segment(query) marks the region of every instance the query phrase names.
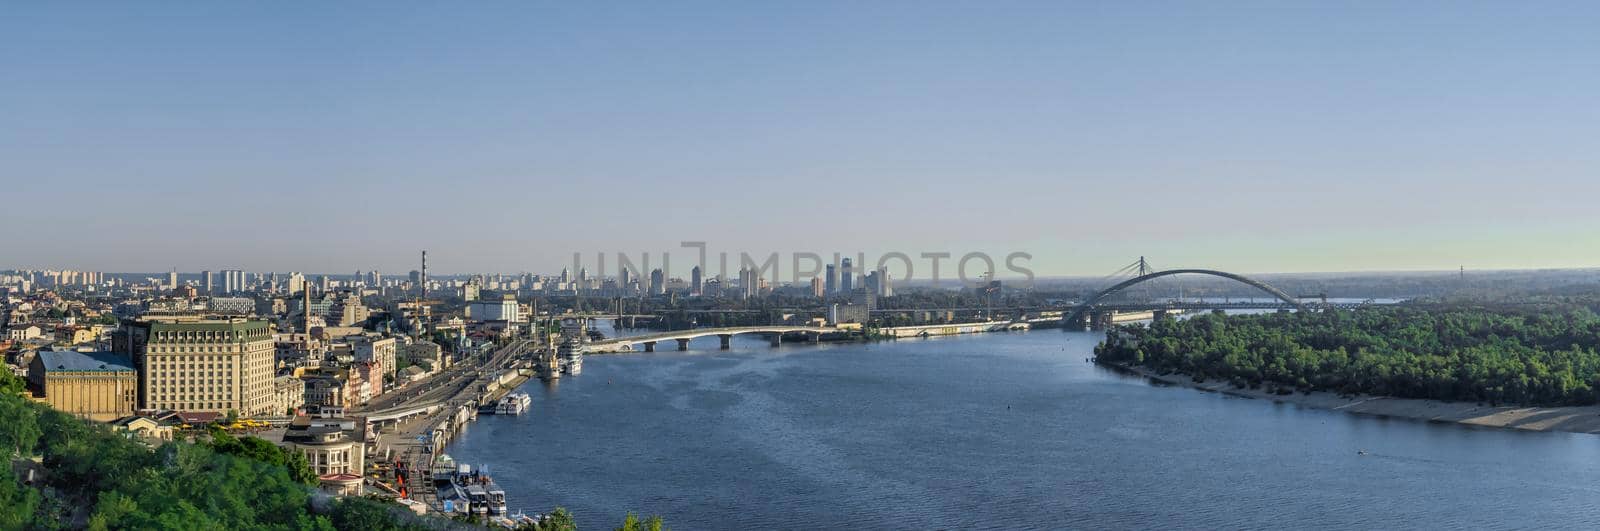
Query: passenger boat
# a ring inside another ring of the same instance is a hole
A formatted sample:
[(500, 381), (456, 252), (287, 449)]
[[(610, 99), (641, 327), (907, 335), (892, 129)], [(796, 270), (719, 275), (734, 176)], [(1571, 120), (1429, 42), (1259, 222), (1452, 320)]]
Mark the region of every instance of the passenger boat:
[(563, 372), (570, 375), (576, 375), (581, 373), (584, 353), (586, 349), (581, 338), (577, 337), (568, 337), (561, 343), (558, 351), (558, 355), (561, 361)]
[(526, 393), (512, 393), (498, 400), (495, 406), (494, 413), (498, 415), (519, 415), (526, 411), (531, 405), (531, 396)]
[(439, 495), (442, 500), (449, 501), (456, 510), (482, 518), (506, 516), (505, 492), (491, 477), (480, 470), (474, 471), (470, 465), (460, 464), (455, 470), (448, 488), (440, 488)]
[(583, 357), (586, 349), (585, 345), (587, 336), (585, 322), (581, 319), (569, 319), (562, 320), (561, 333), (562, 339), (557, 350), (557, 355), (564, 373), (572, 375), (581, 374)]
[(430, 475), (436, 489), (449, 488), (452, 484), (457, 470), (454, 460), (447, 454), (440, 453), (436, 458), (430, 471)]

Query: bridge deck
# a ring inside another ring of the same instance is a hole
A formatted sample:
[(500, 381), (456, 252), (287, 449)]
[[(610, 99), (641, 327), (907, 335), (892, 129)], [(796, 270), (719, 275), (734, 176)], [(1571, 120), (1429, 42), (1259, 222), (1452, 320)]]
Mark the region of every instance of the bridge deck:
[(748, 334), (764, 334), (802, 332), (823, 333), (834, 333), (842, 331), (836, 328), (797, 326), (749, 326), (741, 327), (705, 328), (666, 332), (636, 336), (608, 339), (591, 343), (592, 346), (601, 347), (640, 344), (650, 342), (658, 342), (681, 339), (692, 339), (711, 336)]

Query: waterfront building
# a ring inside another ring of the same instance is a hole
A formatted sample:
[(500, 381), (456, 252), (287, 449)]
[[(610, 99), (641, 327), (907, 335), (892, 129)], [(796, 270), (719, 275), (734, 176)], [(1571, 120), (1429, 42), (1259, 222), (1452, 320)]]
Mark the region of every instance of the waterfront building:
[(126, 325), (121, 343), (134, 357), (134, 365), (139, 371), (139, 403), (142, 408), (225, 413), (231, 410), (245, 416), (263, 415), (272, 410), (272, 381), (274, 374), (274, 341), (267, 321), (245, 319), (203, 320), (181, 318), (169, 320), (136, 321)]
[(866, 305), (850, 304), (838, 304), (836, 303), (829, 306), (828, 316), (827, 320), (829, 325), (836, 325), (850, 323), (866, 323), (869, 317), (869, 310)]
[(123, 355), (106, 352), (45, 351), (37, 353), (29, 365), (28, 380), (34, 392), (53, 408), (67, 413), (97, 421), (109, 421), (133, 414), (136, 404), (138, 381), (136, 372), (129, 358)]

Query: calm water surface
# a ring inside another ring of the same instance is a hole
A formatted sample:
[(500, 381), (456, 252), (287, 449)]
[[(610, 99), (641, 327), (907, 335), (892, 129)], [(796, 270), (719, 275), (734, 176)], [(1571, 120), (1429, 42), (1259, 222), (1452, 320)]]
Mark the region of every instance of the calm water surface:
[(736, 338), (732, 351), (718, 351), (716, 337), (694, 341), (690, 352), (589, 356), (582, 374), (548, 386), (535, 380), (523, 388), (534, 396), (534, 410), (521, 417), (483, 417), (447, 450), (461, 462), (486, 465), (508, 492), (510, 507), (533, 513), (563, 504), (588, 528), (613, 528), (627, 511), (663, 515), (673, 529), (922, 528), (1417, 528), (1596, 528), (1600, 520), (1600, 436), (1528, 433), (1358, 416), (1156, 385), (1086, 363), (1099, 334), (1049, 330), (863, 344), (770, 346), (758, 338)]

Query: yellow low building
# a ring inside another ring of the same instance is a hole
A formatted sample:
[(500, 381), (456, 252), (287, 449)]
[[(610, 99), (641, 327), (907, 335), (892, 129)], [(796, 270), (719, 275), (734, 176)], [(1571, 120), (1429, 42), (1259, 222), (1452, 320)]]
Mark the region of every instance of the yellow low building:
[(117, 431), (135, 436), (141, 439), (155, 443), (169, 442), (173, 440), (173, 427), (162, 424), (148, 417), (132, 416), (122, 418), (112, 422), (112, 426)]
[(42, 395), (42, 400), (58, 410), (96, 421), (110, 421), (131, 415), (134, 411), (137, 395), (137, 374), (127, 358), (116, 353), (102, 352), (47, 351), (39, 353), (29, 365), (29, 381), (36, 395)]
[(90, 327), (80, 326), (65, 326), (59, 327), (55, 330), (55, 338), (59, 343), (63, 343), (67, 345), (80, 345), (93, 342), (98, 339), (98, 332)]

